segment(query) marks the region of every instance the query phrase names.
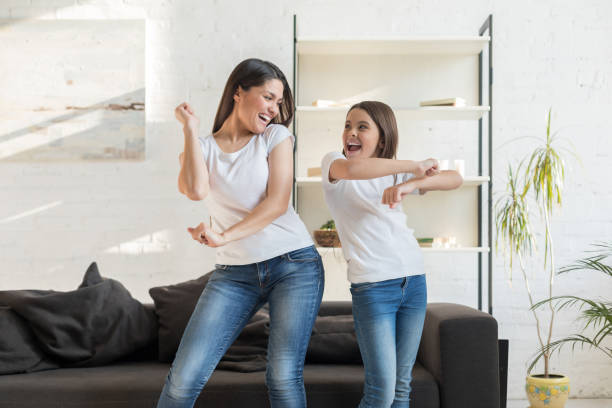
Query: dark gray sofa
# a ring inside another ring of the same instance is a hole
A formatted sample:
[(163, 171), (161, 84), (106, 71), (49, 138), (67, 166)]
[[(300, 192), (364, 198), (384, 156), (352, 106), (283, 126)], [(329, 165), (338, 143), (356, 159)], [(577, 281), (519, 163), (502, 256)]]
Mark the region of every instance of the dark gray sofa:
[[(465, 306), (445, 303), (430, 303), (427, 308), (427, 314), (417, 362), (414, 368), (411, 399), (411, 408), (496, 408), (500, 406), (500, 395), (497, 323), (491, 315)], [(80, 368), (65, 368), (31, 373), (0, 376), (0, 408), (21, 408), (30, 407), (67, 408), (154, 407), (163, 385), (170, 364), (157, 361), (157, 343), (124, 359), (107, 366)], [(362, 365), (348, 364), (305, 364), (304, 377), (309, 407), (356, 407), (361, 397), (364, 373)], [(217, 369), (196, 402), (196, 407), (269, 407), (264, 381), (265, 372), (243, 373)], [(323, 302), (319, 314), (323, 316), (351, 314), (351, 302)], [(148, 310), (154, 310), (153, 304), (146, 304)]]

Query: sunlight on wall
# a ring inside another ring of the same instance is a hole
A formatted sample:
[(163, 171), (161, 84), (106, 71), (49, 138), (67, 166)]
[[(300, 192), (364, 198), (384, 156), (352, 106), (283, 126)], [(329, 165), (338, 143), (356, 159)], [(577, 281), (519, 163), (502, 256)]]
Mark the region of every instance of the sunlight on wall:
[(169, 230), (162, 230), (145, 235), (130, 241), (125, 242), (107, 249), (103, 252), (111, 254), (119, 254), (138, 255), (150, 253), (158, 253), (170, 251), (171, 247), (169, 240)]
[(11, 222), (22, 218), (42, 212), (54, 207), (61, 205), (64, 201), (56, 201), (51, 203), (35, 208), (13, 216), (5, 218), (0, 220), (0, 224), (5, 223)]

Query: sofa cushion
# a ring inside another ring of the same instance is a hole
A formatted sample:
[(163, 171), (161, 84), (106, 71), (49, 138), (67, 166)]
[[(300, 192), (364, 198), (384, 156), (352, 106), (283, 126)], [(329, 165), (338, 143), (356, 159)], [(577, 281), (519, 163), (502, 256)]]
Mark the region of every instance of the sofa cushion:
[(155, 312), (158, 318), (158, 357), (160, 362), (171, 362), (174, 358), (184, 331), (202, 292), (207, 283), (212, 271), (198, 278), (171, 285), (155, 287), (149, 289), (149, 293), (153, 300), (155, 305)]
[(33, 333), (24, 320), (9, 307), (0, 307), (0, 374), (5, 374), (31, 372), (60, 367), (59, 365), (53, 362), (46, 357), (40, 348)]
[(10, 306), (17, 314), (25, 320), (32, 331), (44, 353), (64, 366), (70, 367), (91, 366), (106, 364), (126, 356), (150, 343), (157, 336), (157, 322), (154, 314), (145, 309), (143, 305), (132, 297), (127, 289), (117, 280), (102, 278), (94, 261), (88, 268), (81, 284), (77, 290), (66, 292), (31, 290), (0, 291), (0, 305)]
[(353, 315), (330, 315), (328, 316), (317, 316), (313, 329), (309, 345), (307, 351), (306, 360), (308, 363), (331, 364), (361, 364), (362, 361), (355, 333)]
[[(182, 336), (191, 316), (212, 272), (212, 271), (198, 278), (172, 285), (151, 288), (149, 292), (154, 301), (159, 324), (158, 347), (158, 361), (163, 362), (172, 362), (178, 349)], [(229, 348), (218, 364), (218, 368), (244, 372), (264, 371), (267, 363), (266, 354), (269, 331), (269, 311), (267, 302), (261, 309), (257, 311), (246, 325), (236, 340)]]
[[(48, 408), (104, 408), (110, 407), (141, 408), (155, 406), (164, 384), (170, 365), (154, 361), (143, 362), (117, 363), (108, 366), (91, 368), (65, 369), (21, 375), (4, 376), (0, 382), (0, 406), (19, 408), (44, 406)], [(359, 365), (323, 365), (307, 364), (304, 369), (304, 379), (309, 407), (329, 407), (340, 408), (357, 406), (362, 395), (364, 374), (363, 367)], [(198, 399), (194, 407), (240, 407), (259, 408), (269, 407), (264, 372), (241, 373), (216, 369)], [(438, 388), (434, 379), (418, 362), (413, 369), (411, 405), (421, 408), (439, 408)]]

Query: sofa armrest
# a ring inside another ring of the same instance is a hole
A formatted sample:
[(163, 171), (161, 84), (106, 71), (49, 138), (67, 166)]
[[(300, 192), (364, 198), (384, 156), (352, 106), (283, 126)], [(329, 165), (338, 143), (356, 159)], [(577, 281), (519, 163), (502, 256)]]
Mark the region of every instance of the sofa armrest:
[(430, 303), (427, 307), (426, 317), (418, 357), (419, 361), (434, 377), (439, 384), (441, 408), (499, 408), (500, 396), (498, 346), (498, 331), (497, 322), (491, 315), (463, 305), (444, 303)]

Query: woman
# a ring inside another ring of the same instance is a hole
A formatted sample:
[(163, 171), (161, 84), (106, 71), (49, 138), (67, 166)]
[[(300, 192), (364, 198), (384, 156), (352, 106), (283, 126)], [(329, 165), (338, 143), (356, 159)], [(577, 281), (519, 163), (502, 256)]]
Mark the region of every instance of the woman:
[(292, 120), (294, 106), (291, 92), (284, 75), (274, 64), (257, 59), (246, 59), (235, 68), (227, 81), (214, 122), (212, 134), (198, 138), (198, 120), (190, 106), (184, 103), (176, 107), (175, 114), (184, 127), (185, 149), (181, 156), (181, 170), (179, 176), (179, 190), (192, 200), (205, 200), (212, 220), (212, 227), (203, 222), (188, 231), (196, 241), (216, 248), (216, 267), (201, 295), (184, 333), (157, 407), (192, 407), (220, 359), (252, 316), (267, 301), (270, 309), (270, 330), (268, 346), (266, 380), (271, 407), (306, 407), (306, 400), (302, 374), (305, 355), (311, 332), (321, 301), (324, 283), (324, 273), (321, 259), (305, 226), (289, 204), (293, 179), (293, 137), (286, 127)]

